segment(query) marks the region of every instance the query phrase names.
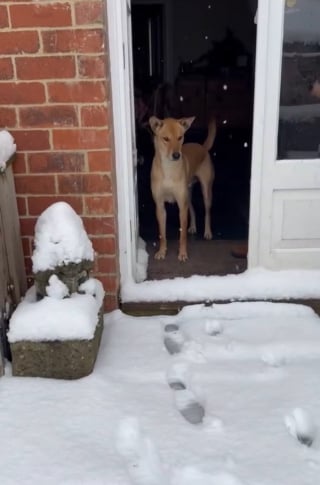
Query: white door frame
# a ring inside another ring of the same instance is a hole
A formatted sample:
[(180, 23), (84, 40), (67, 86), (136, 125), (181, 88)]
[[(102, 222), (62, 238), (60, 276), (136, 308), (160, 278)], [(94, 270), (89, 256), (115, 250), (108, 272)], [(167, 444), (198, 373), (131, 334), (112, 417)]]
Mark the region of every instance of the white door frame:
[[(257, 23), (256, 51), (255, 72), (254, 104), (253, 125), (253, 133), (250, 192), (249, 238), (248, 255), (248, 268), (252, 268), (259, 265), (259, 252), (260, 236), (259, 231), (261, 212), (262, 182), (263, 172), (264, 152), (265, 148), (264, 144), (265, 140), (264, 132), (266, 111), (266, 102), (268, 59), (268, 53), (270, 56), (270, 49), (268, 52), (268, 37), (270, 17), (270, 0), (258, 0)], [(278, 0), (281, 4), (283, 0)]]
[(137, 251), (136, 244), (136, 224), (135, 209), (136, 205), (135, 182), (135, 163), (133, 149), (133, 137), (130, 113), (131, 109), (130, 95), (132, 97), (130, 82), (126, 18), (126, 10), (131, 3), (126, 0), (106, 0), (107, 10), (109, 52), (110, 60), (110, 70), (112, 97), (113, 130), (115, 159), (117, 202), (120, 276), (120, 284), (129, 281), (135, 281)]

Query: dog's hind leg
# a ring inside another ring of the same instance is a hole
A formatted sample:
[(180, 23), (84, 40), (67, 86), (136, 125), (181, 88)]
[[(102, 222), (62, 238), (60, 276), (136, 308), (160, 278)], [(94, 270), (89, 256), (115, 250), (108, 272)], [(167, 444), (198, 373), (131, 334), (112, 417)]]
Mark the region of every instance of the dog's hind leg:
[(212, 168), (211, 161), (209, 158), (208, 161), (203, 171), (199, 171), (197, 175), (199, 179), (201, 186), (204, 204), (205, 211), (204, 238), (210, 240), (208, 239), (212, 239), (211, 222), (211, 216), (212, 194), (212, 188), (214, 177), (214, 172)]
[(192, 202), (192, 186), (189, 187), (188, 200), (188, 205), (190, 217), (190, 221), (188, 229), (188, 232), (191, 234), (196, 234), (196, 222), (195, 211)]
[(208, 239), (212, 239), (211, 222), (211, 216), (212, 194), (212, 182), (210, 183), (204, 183), (200, 182), (201, 184), (202, 191), (203, 195), (205, 212), (205, 219), (204, 238), (210, 240)]

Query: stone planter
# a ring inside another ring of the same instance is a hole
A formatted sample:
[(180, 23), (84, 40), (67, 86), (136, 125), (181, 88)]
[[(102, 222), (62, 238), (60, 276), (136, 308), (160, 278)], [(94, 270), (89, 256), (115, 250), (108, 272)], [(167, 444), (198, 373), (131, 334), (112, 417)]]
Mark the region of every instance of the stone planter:
[(12, 357), (12, 372), (14, 376), (43, 377), (61, 379), (76, 379), (89, 375), (93, 370), (100, 344), (103, 327), (103, 304), (105, 293), (100, 281), (90, 277), (94, 262), (94, 253), (92, 245), (85, 231), (82, 220), (66, 202), (57, 202), (46, 209), (39, 217), (35, 229), (35, 247), (32, 257), (35, 284), (28, 291), (11, 316), (8, 334)]
[(61, 379), (76, 379), (84, 377), (92, 373), (98, 352), (100, 344), (103, 328), (103, 313), (101, 309), (98, 323), (92, 340), (63, 340), (45, 341), (30, 341), (24, 340), (11, 343), (12, 361), (12, 372), (13, 376), (28, 377), (39, 377)]
[(12, 372), (13, 376), (42, 377), (61, 379), (77, 379), (88, 375), (93, 371), (100, 344), (103, 327), (103, 310), (104, 292), (101, 281), (91, 278), (79, 287), (79, 292), (63, 299), (46, 296), (38, 300), (35, 286), (31, 287), (17, 307), (10, 320), (8, 335), (12, 358)]
[(78, 291), (79, 286), (89, 278), (89, 274), (93, 267), (93, 261), (83, 260), (78, 263), (70, 263), (58, 266), (51, 270), (41, 271), (34, 273), (35, 284), (37, 293), (38, 300), (46, 296), (46, 288), (49, 284), (49, 280), (52, 275), (56, 275), (67, 287), (70, 294)]

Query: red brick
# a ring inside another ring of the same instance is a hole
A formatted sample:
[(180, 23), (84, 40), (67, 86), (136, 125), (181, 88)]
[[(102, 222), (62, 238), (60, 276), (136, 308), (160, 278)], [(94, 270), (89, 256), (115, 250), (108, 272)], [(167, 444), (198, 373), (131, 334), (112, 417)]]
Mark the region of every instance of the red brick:
[(72, 25), (71, 8), (68, 2), (60, 3), (42, 4), (39, 2), (19, 5), (15, 4), (9, 6), (12, 28), (23, 27), (29, 27), (33, 28), (40, 27), (62, 27)]
[(111, 150), (100, 150), (102, 151), (98, 151), (88, 152), (88, 159), (89, 171), (92, 172), (111, 172), (113, 165), (112, 154)]
[(101, 81), (70, 81), (68, 82), (60, 82), (48, 83), (48, 93), (50, 102), (85, 103), (95, 103), (107, 101), (107, 92), (105, 83)]
[(100, 256), (96, 259), (94, 271), (97, 273), (108, 273), (115, 274), (117, 270), (117, 266), (115, 257), (113, 256), (108, 256), (104, 257)]
[(20, 123), (21, 127), (46, 127), (69, 126), (78, 126), (77, 113), (76, 109), (72, 106), (66, 105), (68, 106), (46, 106), (36, 107), (20, 108)]
[(28, 155), (28, 161), (29, 171), (32, 173), (46, 173), (69, 172), (79, 172), (84, 170), (85, 165), (84, 154), (82, 153), (66, 153), (47, 152), (43, 153), (36, 153)]
[(32, 254), (32, 249), (31, 238), (29, 237), (24, 237), (22, 238), (22, 242), (23, 252), (25, 257), (30, 257)]
[(110, 193), (111, 189), (111, 185), (110, 176), (107, 174), (97, 175), (99, 174), (72, 174), (66, 175), (60, 174), (62, 175), (58, 175), (58, 192), (61, 194), (90, 194), (108, 192)]
[(0, 32), (0, 54), (15, 54), (30, 53), (34, 53), (38, 52), (39, 48), (39, 42), (38, 33), (35, 31), (12, 31), (10, 32)]
[(92, 237), (91, 240), (95, 251), (100, 255), (111, 255), (115, 254), (116, 250), (115, 238), (113, 237)]
[(115, 225), (113, 217), (82, 217), (83, 221), (88, 234), (91, 235), (113, 235), (115, 231)]
[(35, 82), (27, 83), (10, 83), (6, 82), (4, 83), (0, 83), (0, 94), (1, 104), (5, 105), (28, 104), (37, 104), (45, 102), (45, 92), (44, 87), (42, 83)]
[(9, 58), (0, 58), (0, 80), (8, 80), (13, 78), (13, 69), (12, 60)]
[(9, 23), (8, 16), (7, 7), (5, 6), (0, 6), (0, 28), (2, 28), (9, 27)]
[(109, 293), (115, 295), (116, 295), (119, 289), (119, 285), (118, 280), (116, 275), (99, 275), (98, 278), (101, 282), (107, 294)]
[(15, 175), (15, 181), (16, 193), (24, 195), (31, 194), (43, 194), (43, 195), (55, 193), (55, 180), (53, 175)]
[(56, 202), (62, 201), (66, 202), (74, 209), (77, 214), (82, 215), (83, 209), (82, 199), (81, 197), (59, 196), (36, 196), (28, 197), (28, 204), (29, 214), (33, 216), (38, 216), (48, 207), (52, 204)]
[(34, 229), (36, 222), (37, 219), (35, 218), (23, 217), (20, 218), (20, 223), (21, 235), (24, 236), (33, 236), (34, 234)]
[(43, 43), (43, 48), (45, 53), (56, 53), (61, 52), (65, 53), (69, 52), (84, 53), (95, 53), (103, 51), (104, 41), (103, 33), (102, 29), (79, 29), (77, 30), (61, 30), (47, 31), (42, 33)]
[(85, 106), (81, 108), (81, 125), (88, 127), (94, 127), (107, 126), (109, 119), (107, 106)]
[(105, 129), (83, 129), (79, 130), (75, 129), (69, 129), (67, 130), (53, 130), (52, 134), (53, 144), (54, 149), (62, 150), (67, 149), (73, 150), (76, 149), (94, 149), (105, 148), (109, 146), (109, 130)]
[(24, 258), (25, 264), (26, 274), (31, 274), (32, 272), (32, 261), (31, 257), (26, 257)]
[(90, 215), (110, 215), (114, 214), (114, 210), (113, 197), (112, 195), (105, 195), (103, 196), (98, 196), (92, 197), (94, 196), (85, 197), (84, 200), (85, 214)]
[(27, 173), (26, 172), (26, 164), (25, 155), (26, 154), (17, 152), (16, 157), (13, 164), (13, 170), (15, 174)]
[(1, 107), (0, 112), (0, 129), (2, 128), (7, 129), (5, 128), (15, 127), (17, 122), (16, 117), (16, 112), (14, 108), (11, 108)]
[(89, 78), (94, 79), (101, 78), (105, 78), (107, 71), (105, 61), (105, 56), (78, 56), (78, 66), (79, 74), (81, 78)]
[(41, 56), (37, 57), (26, 57), (16, 58), (16, 63), (17, 77), (22, 80), (56, 79), (70, 78), (74, 78), (76, 73), (75, 66), (75, 60), (74, 56), (54, 56), (50, 57), (46, 56)]
[(18, 197), (16, 198), (17, 202), (18, 212), (20, 216), (24, 216), (27, 214), (27, 210), (26, 199), (25, 197)]
[(85, 1), (77, 2), (75, 6), (76, 22), (78, 25), (89, 24), (103, 23), (103, 7), (102, 0), (89, 0)]
[(117, 295), (115, 294), (116, 295), (107, 294), (104, 301), (104, 311), (107, 312), (111, 312), (119, 308), (119, 299)]
[(12, 130), (12, 135), (14, 136), (17, 146), (17, 150), (24, 151), (28, 150), (33, 151), (45, 150), (50, 148), (49, 137), (49, 132), (45, 130)]

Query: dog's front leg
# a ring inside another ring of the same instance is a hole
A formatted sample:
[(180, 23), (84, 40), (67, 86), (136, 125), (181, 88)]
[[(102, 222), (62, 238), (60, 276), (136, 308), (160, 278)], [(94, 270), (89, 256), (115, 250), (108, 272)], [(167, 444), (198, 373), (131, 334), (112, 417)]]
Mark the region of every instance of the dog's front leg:
[(164, 203), (165, 202), (159, 203), (160, 202), (156, 203), (156, 214), (158, 223), (160, 244), (159, 249), (156, 253), (155, 255), (155, 259), (164, 259), (166, 255), (167, 250), (166, 229), (166, 211)]
[(187, 201), (182, 202), (184, 203), (179, 204), (179, 209), (180, 229), (180, 233), (179, 248), (178, 259), (183, 262), (187, 260), (188, 259), (187, 250), (187, 234), (188, 212), (188, 205)]

